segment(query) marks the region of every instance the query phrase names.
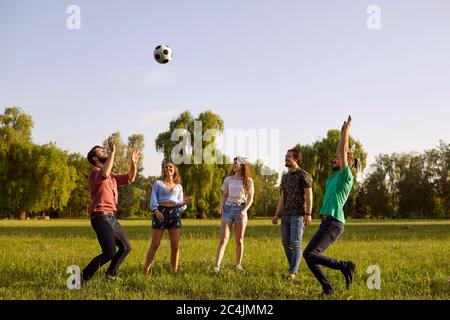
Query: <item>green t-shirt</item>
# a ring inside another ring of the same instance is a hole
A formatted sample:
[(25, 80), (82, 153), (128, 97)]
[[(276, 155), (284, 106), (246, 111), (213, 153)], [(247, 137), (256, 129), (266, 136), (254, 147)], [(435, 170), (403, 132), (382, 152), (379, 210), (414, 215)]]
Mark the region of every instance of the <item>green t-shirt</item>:
[(342, 171), (337, 171), (328, 178), (326, 182), (326, 191), (325, 193), (322, 207), (319, 214), (329, 215), (343, 223), (345, 223), (345, 219), (344, 214), (343, 207), (348, 197), (352, 187), (353, 183), (353, 176), (350, 169), (347, 164)]

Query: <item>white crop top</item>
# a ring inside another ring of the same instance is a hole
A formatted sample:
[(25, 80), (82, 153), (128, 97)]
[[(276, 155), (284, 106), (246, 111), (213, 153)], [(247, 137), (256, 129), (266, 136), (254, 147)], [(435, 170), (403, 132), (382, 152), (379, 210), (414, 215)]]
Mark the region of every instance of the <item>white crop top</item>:
[[(246, 203), (248, 198), (248, 194), (244, 191), (243, 180), (241, 179), (236, 179), (231, 176), (227, 176), (224, 180), (222, 187), (223, 192), (228, 191), (228, 198), (224, 202), (242, 203)], [(254, 186), (253, 181), (249, 176), (248, 181), (248, 193), (254, 194)]]

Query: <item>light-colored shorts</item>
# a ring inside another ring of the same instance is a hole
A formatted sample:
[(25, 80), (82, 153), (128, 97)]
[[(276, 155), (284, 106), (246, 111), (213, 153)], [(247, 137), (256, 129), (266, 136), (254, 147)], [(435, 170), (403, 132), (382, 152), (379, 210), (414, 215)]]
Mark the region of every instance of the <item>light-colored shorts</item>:
[(249, 221), (247, 215), (243, 215), (245, 216), (243, 217), (240, 216), (240, 212), (245, 208), (246, 204), (235, 205), (225, 204), (224, 206), (222, 218), (223, 221), (231, 222), (236, 223), (241, 223)]

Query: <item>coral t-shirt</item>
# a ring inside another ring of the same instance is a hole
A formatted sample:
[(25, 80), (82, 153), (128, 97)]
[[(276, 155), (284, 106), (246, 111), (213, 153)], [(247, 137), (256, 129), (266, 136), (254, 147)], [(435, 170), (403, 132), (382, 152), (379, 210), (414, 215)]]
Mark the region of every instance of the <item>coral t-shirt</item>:
[(101, 211), (114, 213), (117, 211), (118, 199), (118, 191), (117, 186), (129, 184), (131, 182), (128, 174), (119, 175), (112, 172), (108, 177), (105, 177), (102, 167), (93, 167), (90, 172), (88, 178), (88, 184), (91, 197), (91, 203), (88, 210), (90, 214)]

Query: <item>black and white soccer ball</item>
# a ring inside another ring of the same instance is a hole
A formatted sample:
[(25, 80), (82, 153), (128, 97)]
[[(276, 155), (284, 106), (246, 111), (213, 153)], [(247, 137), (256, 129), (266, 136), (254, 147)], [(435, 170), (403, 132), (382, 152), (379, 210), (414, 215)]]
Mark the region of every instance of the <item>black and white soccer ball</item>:
[(171, 48), (166, 45), (159, 45), (155, 48), (154, 53), (154, 57), (157, 62), (161, 64), (165, 64), (171, 61), (173, 56), (173, 53)]

